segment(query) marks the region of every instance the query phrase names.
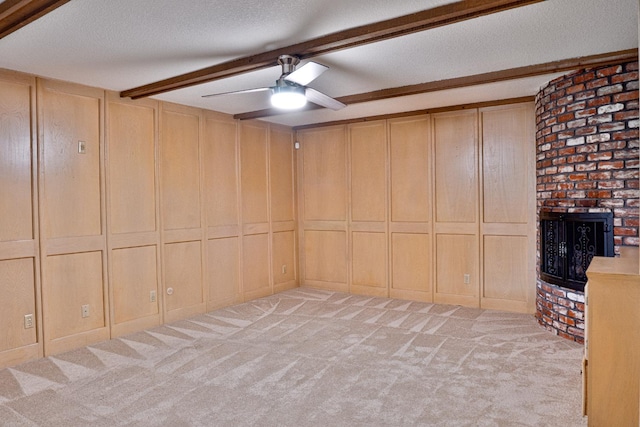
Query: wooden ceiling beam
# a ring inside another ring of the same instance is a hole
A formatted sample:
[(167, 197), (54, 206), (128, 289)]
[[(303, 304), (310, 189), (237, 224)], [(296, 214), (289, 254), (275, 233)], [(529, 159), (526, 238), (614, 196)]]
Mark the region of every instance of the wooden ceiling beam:
[(277, 65), (277, 57), (283, 54), (294, 55), (301, 59), (305, 59), (335, 51), (398, 37), (495, 13), (540, 2), (545, 0), (464, 0), (411, 14), (337, 32), (310, 40), (262, 53), (241, 58), (138, 87), (122, 91), (120, 96), (136, 99), (209, 82)]
[[(465, 87), (550, 74), (584, 68), (596, 67), (638, 59), (638, 49), (630, 49), (608, 53), (567, 59), (540, 64), (509, 69), (505, 70), (423, 83), (399, 87), (378, 90), (370, 92), (345, 96), (335, 98), (339, 101), (347, 105), (381, 100), (398, 97)], [(233, 115), (235, 119), (246, 120), (283, 114), (287, 111), (272, 108), (262, 110)], [(310, 104), (300, 111), (312, 110), (322, 108), (314, 104)]]
[(0, 4), (0, 39), (8, 35), (34, 21), (70, 1), (71, 0), (6, 0)]

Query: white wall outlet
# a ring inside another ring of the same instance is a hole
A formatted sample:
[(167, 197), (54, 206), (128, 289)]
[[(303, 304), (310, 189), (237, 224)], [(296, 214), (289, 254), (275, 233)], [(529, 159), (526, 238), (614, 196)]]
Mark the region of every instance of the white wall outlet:
[(88, 304), (86, 305), (82, 305), (81, 310), (82, 314), (82, 318), (86, 318), (89, 317), (89, 306)]
[(34, 318), (33, 314), (28, 314), (24, 316), (24, 328), (26, 329), (33, 328), (34, 326)]
[(151, 290), (150, 293), (150, 302), (156, 302), (157, 296), (157, 294), (155, 290)]
[(285, 275), (287, 270), (287, 266), (286, 265), (282, 265), (282, 266), (281, 270), (283, 275)]
[(464, 284), (470, 284), (470, 274), (464, 274)]
[(86, 152), (86, 142), (84, 141), (78, 141), (78, 153), (81, 154), (85, 154)]

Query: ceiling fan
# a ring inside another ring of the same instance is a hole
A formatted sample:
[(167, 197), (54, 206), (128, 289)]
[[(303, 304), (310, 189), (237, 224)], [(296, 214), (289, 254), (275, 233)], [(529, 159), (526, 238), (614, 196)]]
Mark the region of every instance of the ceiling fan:
[(274, 86), (205, 95), (202, 97), (211, 97), (223, 95), (267, 91), (271, 91), (271, 102), (274, 107), (289, 110), (301, 108), (309, 101), (320, 106), (334, 110), (338, 110), (344, 108), (345, 104), (325, 94), (307, 86), (311, 82), (321, 75), (328, 67), (311, 61), (296, 70), (296, 66), (300, 61), (298, 57), (290, 55), (279, 55), (277, 62), (282, 68), (282, 73)]

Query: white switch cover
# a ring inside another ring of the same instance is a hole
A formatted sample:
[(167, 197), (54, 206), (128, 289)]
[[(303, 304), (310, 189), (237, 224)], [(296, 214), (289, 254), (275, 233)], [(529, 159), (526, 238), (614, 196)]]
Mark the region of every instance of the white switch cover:
[(82, 305), (81, 312), (82, 310), (82, 318), (86, 318), (89, 317), (89, 306), (88, 304), (86, 305)]

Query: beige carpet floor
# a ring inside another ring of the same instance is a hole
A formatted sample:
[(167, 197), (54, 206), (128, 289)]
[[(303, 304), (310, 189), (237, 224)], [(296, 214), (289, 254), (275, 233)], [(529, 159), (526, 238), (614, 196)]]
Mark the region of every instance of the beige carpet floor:
[(581, 368), (582, 346), (553, 335), (538, 326), (533, 316), (451, 306), (358, 296), (300, 288), (98, 344), (0, 370), (0, 425), (7, 426), (422, 426), (584, 426), (587, 422), (581, 416)]

